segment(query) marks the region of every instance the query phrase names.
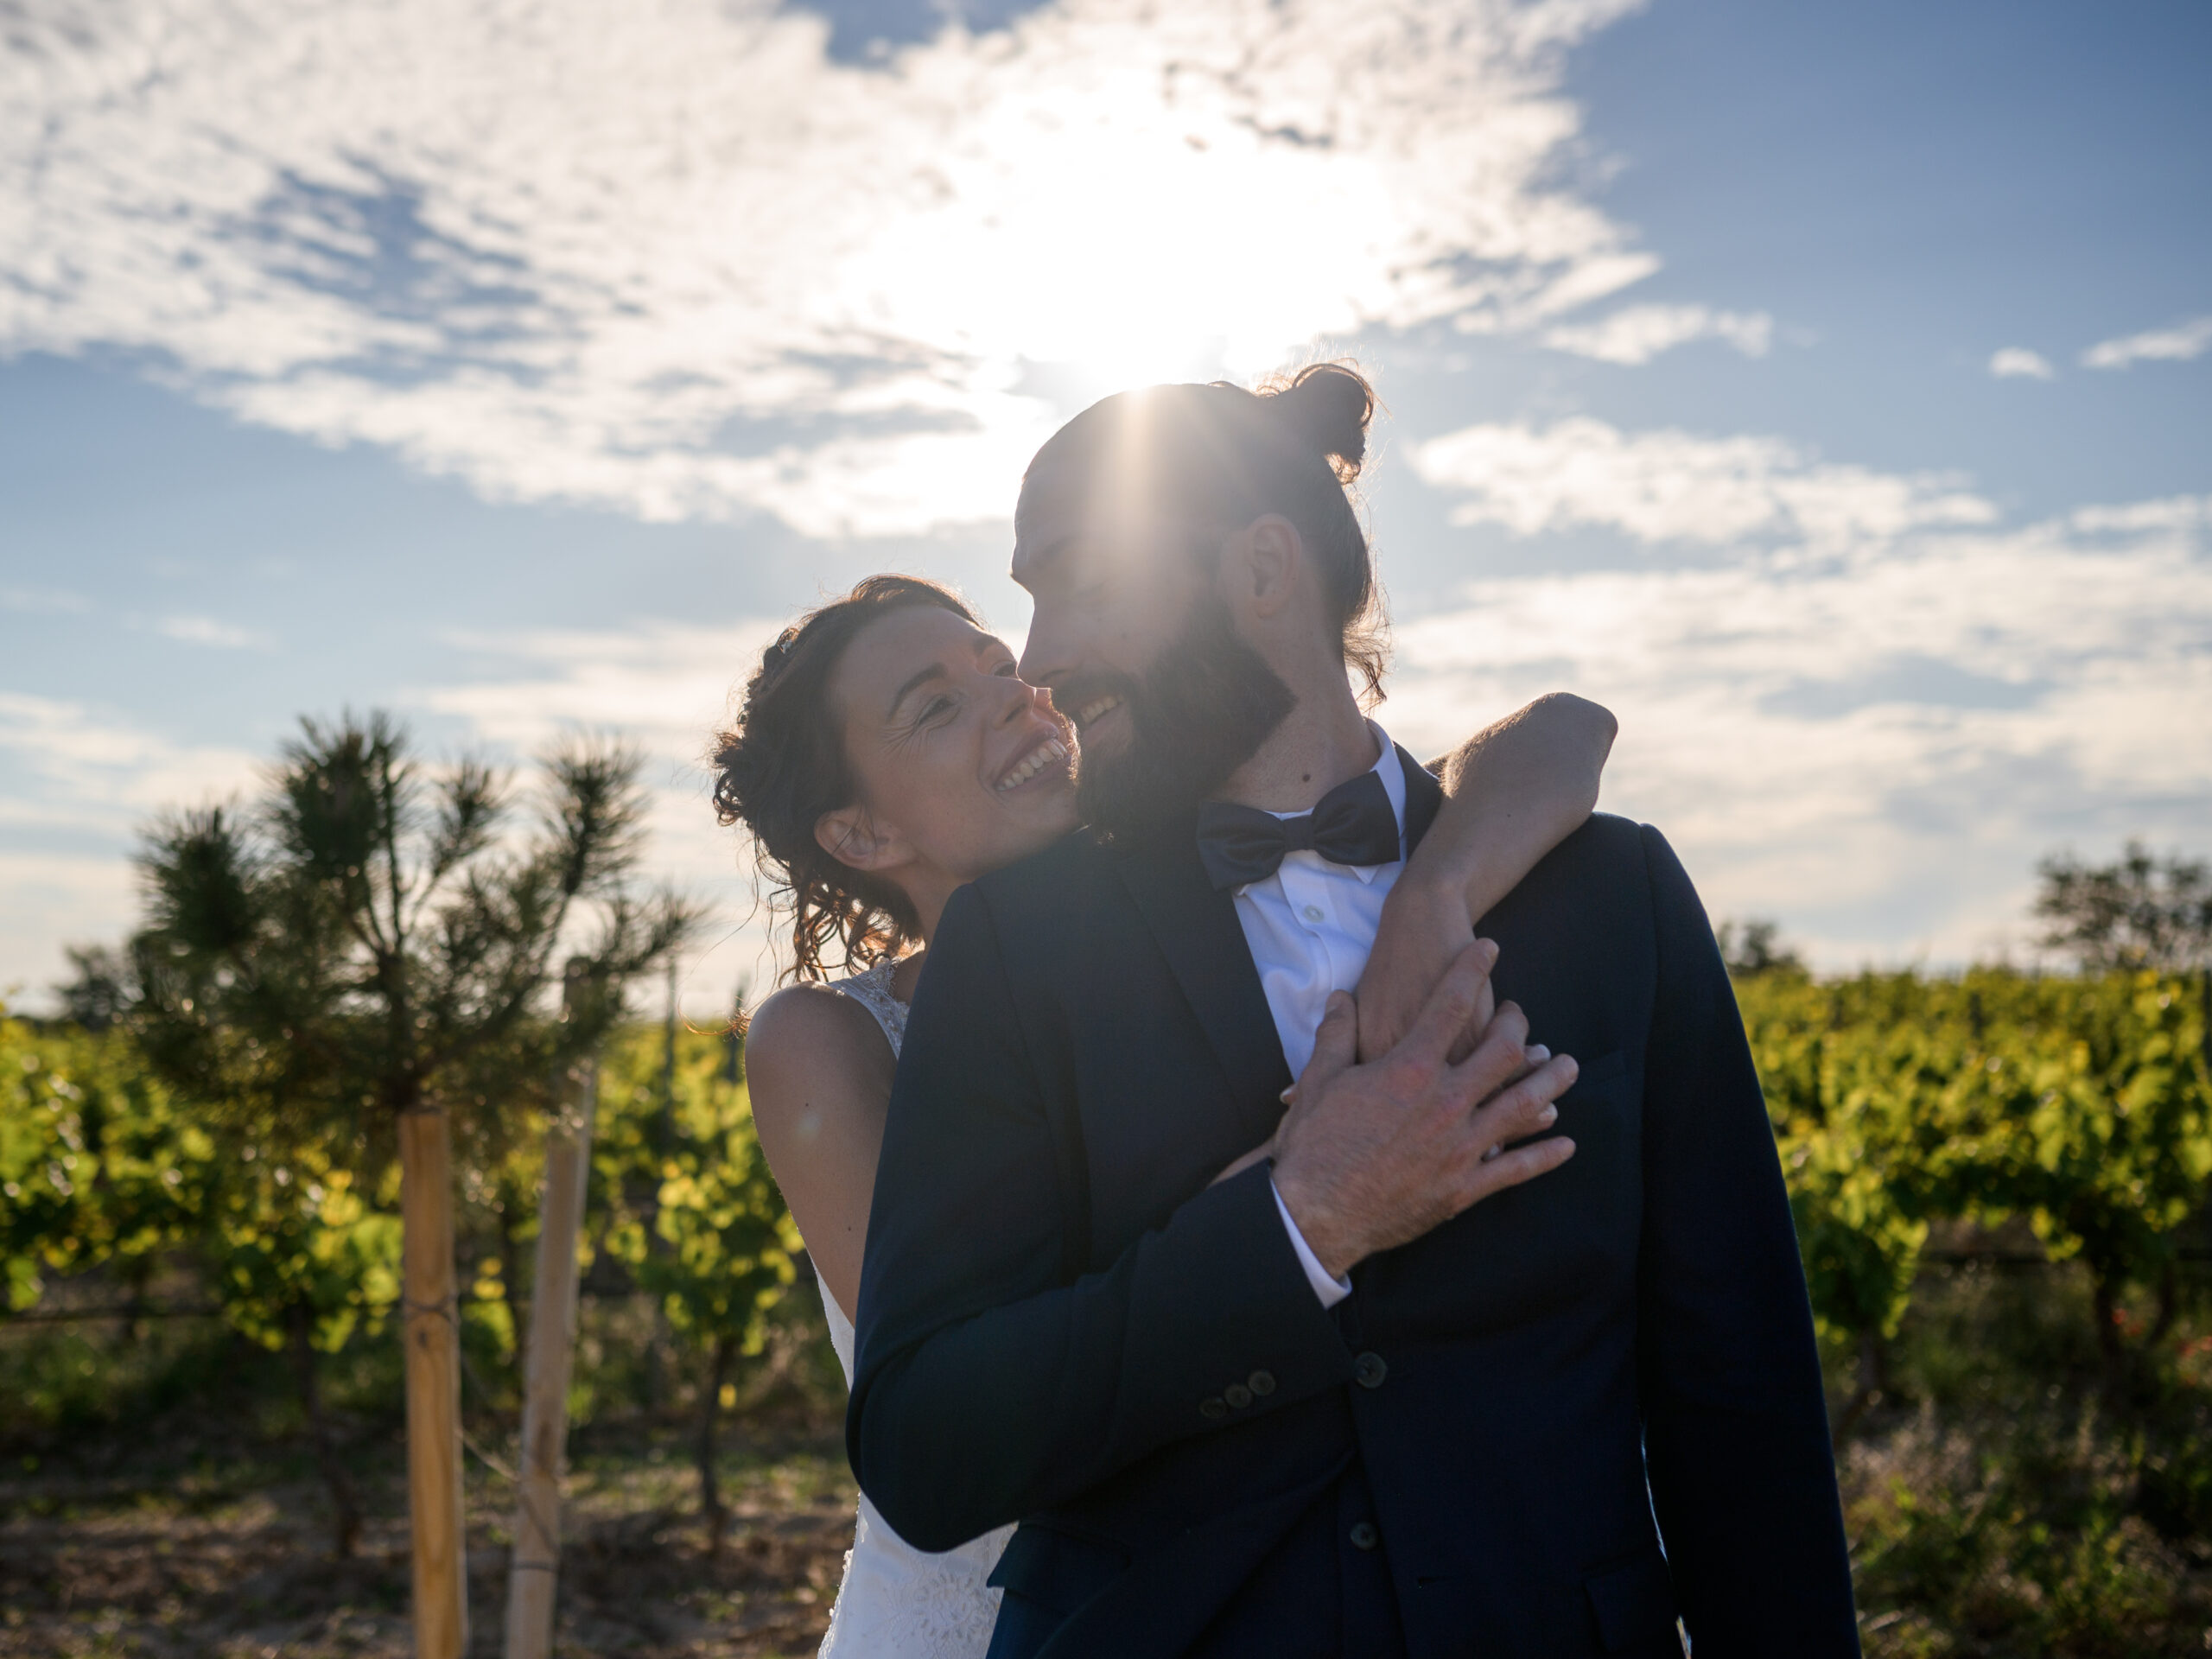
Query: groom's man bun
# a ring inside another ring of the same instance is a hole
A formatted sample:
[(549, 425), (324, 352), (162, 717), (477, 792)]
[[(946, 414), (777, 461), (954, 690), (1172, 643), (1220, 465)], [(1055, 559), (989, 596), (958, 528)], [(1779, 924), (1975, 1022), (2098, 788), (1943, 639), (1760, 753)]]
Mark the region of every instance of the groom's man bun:
[(1256, 395), (1268, 404), (1270, 413), (1329, 461), (1340, 484), (1348, 486), (1357, 480), (1364, 460), (1368, 429), (1378, 405), (1371, 385), (1357, 370), (1345, 364), (1328, 362), (1310, 365), (1293, 376), (1262, 385)]
[(1387, 657), (1386, 631), (1367, 538), (1350, 490), (1365, 462), (1368, 429), (1378, 405), (1370, 383), (1350, 364), (1324, 361), (1263, 383), (1255, 391), (1226, 382), (1159, 385), (1105, 397), (1066, 423), (1032, 458), (1023, 490), (1048, 475), (1063, 481), (1072, 474), (1113, 499), (1136, 495), (1194, 523), (1231, 533), (1268, 513), (1280, 514), (1297, 527), (1333, 615), (1344, 664), (1361, 678), (1369, 699), (1380, 701)]

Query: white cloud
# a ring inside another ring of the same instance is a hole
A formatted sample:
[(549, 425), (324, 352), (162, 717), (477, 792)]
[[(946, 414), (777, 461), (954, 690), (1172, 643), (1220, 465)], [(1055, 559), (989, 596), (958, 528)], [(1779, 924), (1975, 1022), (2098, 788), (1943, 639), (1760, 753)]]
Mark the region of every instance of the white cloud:
[(1897, 475), (1818, 461), (1801, 448), (1773, 436), (1705, 437), (1670, 429), (1630, 434), (1590, 417), (1577, 416), (1543, 428), (1522, 423), (1480, 424), (1425, 442), (1413, 451), (1414, 469), (1429, 485), (1465, 496), (1451, 514), (1456, 524), (1497, 524), (1522, 536), (1586, 525), (1610, 527), (1642, 541), (1725, 544), (1755, 537), (1792, 537), (1821, 546), (1929, 526), (1987, 524), (1997, 517), (1994, 506), (1945, 474)]
[(2164, 531), (2182, 531), (2202, 525), (2212, 525), (2212, 497), (2178, 496), (2114, 506), (2088, 506), (2072, 512), (2069, 521), (2075, 530), (2090, 534), (2153, 534)]
[(1471, 330), (1524, 329), (1639, 279), (1657, 262), (1556, 176), (1581, 136), (1579, 111), (1558, 93), (1562, 52), (1638, 1), (1272, 0), (1062, 0), (982, 36), (954, 26), (868, 68), (830, 60), (823, 19), (765, 0), (675, 0), (620, 9), (569, 0), (517, 10), (486, 0), (302, 0), (214, 8), (157, 0), (31, 0), (13, 10), (0, 70), (0, 350), (137, 349), (193, 393), (257, 421), (331, 442), (372, 441), (497, 497), (594, 501), (659, 519), (772, 511), (809, 533), (891, 532), (1003, 514), (1013, 478), (1055, 411), (1022, 390), (1026, 365), (1079, 362), (1109, 382), (1272, 364), (1317, 338), (1446, 319)]
[(1997, 378), (2026, 378), (2044, 380), (2053, 379), (2055, 372), (2049, 361), (2034, 351), (2022, 347), (2003, 347), (1993, 353), (1987, 365), (1989, 373)]
[(82, 595), (64, 590), (38, 588), (10, 587), (0, 589), (0, 608), (23, 613), (38, 614), (82, 613), (89, 609), (89, 601)]
[(2212, 499), (2188, 497), (2082, 510), (2062, 520), (2005, 529), (1986, 501), (1941, 481), (1821, 464), (1770, 438), (1698, 439), (1566, 423), (1548, 431), (1485, 427), (1416, 454), (1430, 481), (1474, 492), (1468, 517), (1528, 534), (1599, 524), (1648, 542), (1693, 540), (1723, 549), (1726, 562), (1478, 582), (1454, 604), (1398, 626), (1398, 672), (1386, 712), (1399, 736), (1439, 747), (1475, 721), (1548, 689), (1573, 689), (1609, 703), (1624, 728), (1607, 782), (1607, 808), (1659, 823), (1681, 850), (1715, 914), (1776, 914), (1829, 966), (1916, 951), (1953, 962), (2020, 941), (2034, 859), (2058, 845), (2108, 846), (2135, 832), (2201, 848), (2212, 799)]
[(2185, 361), (2193, 359), (2212, 347), (2212, 315), (2198, 317), (2168, 329), (2151, 331), (2103, 341), (2085, 351), (2081, 359), (2084, 366), (2095, 369), (2120, 369), (2137, 362), (2152, 360)]
[(219, 649), (236, 650), (246, 649), (264, 651), (273, 649), (273, 642), (264, 633), (232, 626), (205, 616), (179, 615), (162, 618), (154, 624), (155, 631), (170, 639)]
[(471, 682), (419, 689), (407, 701), (463, 721), (475, 736), (514, 753), (534, 753), (566, 732), (615, 730), (641, 745), (647, 756), (649, 860), (654, 877), (673, 881), (714, 908), (715, 923), (684, 964), (683, 1003), (700, 1018), (726, 1007), (733, 986), (748, 980), (757, 994), (772, 981), (777, 968), (764, 909), (757, 902), (750, 842), (741, 831), (715, 824), (706, 759), (713, 732), (734, 711), (733, 702), (783, 620), (740, 619), (717, 627), (642, 622), (626, 627), (466, 637), (453, 642), (499, 671)]
[(1591, 323), (1556, 326), (1541, 335), (1541, 343), (1553, 348), (1624, 365), (1639, 365), (1675, 347), (1702, 339), (1719, 339), (1749, 357), (1764, 357), (1770, 347), (1773, 323), (1769, 314), (1713, 311), (1702, 305), (1648, 305), (1630, 306)]
[(223, 746), (178, 743), (113, 713), (74, 702), (0, 690), (0, 754), (18, 768), (24, 785), (10, 791), (6, 809), (14, 821), (57, 826), (119, 840), (134, 832), (146, 815), (162, 809), (221, 798), (249, 786), (256, 772), (254, 757)]
[(695, 765), (770, 639), (785, 626), (784, 621), (748, 618), (715, 627), (652, 621), (604, 630), (546, 630), (511, 634), (455, 636), (451, 643), (478, 657), (505, 660), (510, 673), (416, 690), (408, 701), (464, 720), (476, 733), (518, 751), (535, 750), (565, 732), (580, 728), (618, 728), (635, 734), (672, 765)]
[(0, 691), (0, 826), (8, 843), (0, 847), (0, 1000), (43, 1004), (47, 985), (63, 972), (62, 947), (72, 943), (113, 942), (127, 933), (137, 919), (136, 877), (129, 855), (138, 830), (160, 810), (224, 799), (249, 789), (257, 771), (253, 758), (232, 748), (168, 740), (108, 709), (21, 693)]
[(0, 1006), (41, 1006), (48, 1003), (48, 986), (66, 974), (65, 944), (112, 943), (131, 928), (137, 915), (135, 873), (126, 860), (111, 855), (19, 854), (0, 849)]

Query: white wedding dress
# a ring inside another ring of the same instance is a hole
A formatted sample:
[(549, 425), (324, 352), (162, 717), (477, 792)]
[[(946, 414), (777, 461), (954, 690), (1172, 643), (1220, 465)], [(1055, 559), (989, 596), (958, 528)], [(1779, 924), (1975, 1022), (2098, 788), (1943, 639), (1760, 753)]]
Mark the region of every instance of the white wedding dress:
[[(980, 1659), (989, 1644), (1002, 1593), (985, 1582), (1014, 1529), (1006, 1527), (941, 1554), (918, 1551), (896, 1535), (864, 1493), (860, 1497), (855, 1536), (820, 1655), (838, 1659)], [(907, 1007), (893, 995), (889, 981), (895, 964), (887, 962), (834, 985), (874, 1015), (896, 1056), (903, 1036)], [(855, 1370), (855, 1329), (823, 1284), (822, 1296), (830, 1336), (850, 1389)]]

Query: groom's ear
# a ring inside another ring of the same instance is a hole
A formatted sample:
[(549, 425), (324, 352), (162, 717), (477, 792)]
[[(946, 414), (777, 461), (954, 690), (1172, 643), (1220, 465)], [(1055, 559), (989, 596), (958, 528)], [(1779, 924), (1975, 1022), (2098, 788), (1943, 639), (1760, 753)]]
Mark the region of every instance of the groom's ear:
[(908, 849), (903, 837), (891, 826), (880, 825), (864, 806), (855, 804), (824, 813), (816, 822), (814, 832), (818, 846), (848, 868), (871, 872), (881, 871), (907, 861)]
[(1230, 541), (1224, 567), (1230, 607), (1259, 620), (1271, 620), (1283, 613), (1302, 581), (1303, 540), (1295, 526), (1281, 515), (1269, 513), (1255, 519)]

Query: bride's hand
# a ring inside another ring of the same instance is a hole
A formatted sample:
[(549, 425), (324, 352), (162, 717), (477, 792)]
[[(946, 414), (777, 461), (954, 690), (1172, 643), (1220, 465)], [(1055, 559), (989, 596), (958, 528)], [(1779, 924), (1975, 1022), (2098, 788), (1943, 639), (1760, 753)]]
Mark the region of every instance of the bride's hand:
[[(1440, 889), (1418, 880), (1410, 871), (1386, 899), (1376, 942), (1357, 991), (1359, 1059), (1366, 1063), (1388, 1052), (1407, 1033), (1444, 973), (1473, 939), (1474, 929), (1465, 893), (1449, 887)], [(1465, 1059), (1482, 1037), (1496, 1008), (1486, 979), (1474, 1017), (1453, 1045), (1446, 1059), (1454, 1065)]]
[[(1433, 763), (1447, 796), (1387, 901), (1367, 967), (1357, 990), (1359, 1059), (1367, 1063), (1394, 1048), (1409, 1030), (1448, 967), (1472, 941), (1478, 924), (1558, 843), (1586, 823), (1598, 801), (1600, 777), (1616, 732), (1611, 712), (1579, 696), (1556, 693), (1541, 697), (1480, 733), (1454, 753)], [(1456, 1065), (1471, 1052), (1489, 1020), (1484, 1007), (1453, 1045), (1446, 1060)]]

